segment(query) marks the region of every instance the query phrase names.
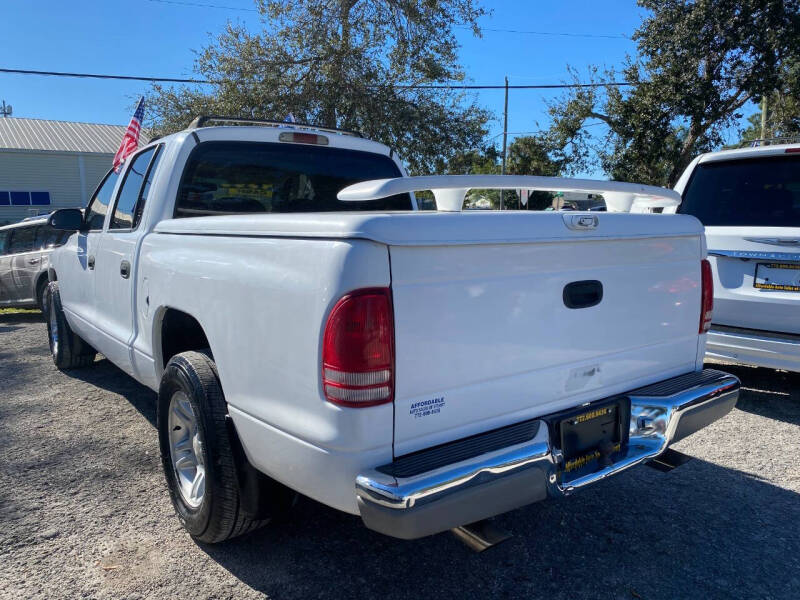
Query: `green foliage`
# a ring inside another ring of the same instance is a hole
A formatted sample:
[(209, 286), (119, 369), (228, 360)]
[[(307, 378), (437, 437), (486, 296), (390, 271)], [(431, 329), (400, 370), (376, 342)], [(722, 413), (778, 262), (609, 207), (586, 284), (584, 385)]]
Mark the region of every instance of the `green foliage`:
[(452, 27), (466, 23), (479, 36), (477, 20), (486, 12), (470, 0), (256, 0), (264, 29), (251, 33), (242, 25), (230, 23), (217, 39), (198, 54), (194, 67), (195, 75), (214, 82), (210, 89), (155, 86), (147, 99), (155, 117), (155, 129), (162, 134), (182, 129), (198, 113), (282, 120), (290, 112), (298, 121), (362, 131), (369, 138), (384, 142), (399, 152), (413, 174), (426, 173), (453, 157), (458, 149), (476, 147), (484, 136), (489, 113), (458, 92), (449, 90), (403, 89), (393, 84), (421, 84), (463, 80), (464, 75), (457, 61), (457, 44)]
[[(507, 173), (517, 175), (559, 176), (560, 172), (560, 165), (549, 157), (546, 141), (534, 136), (516, 137), (507, 147)], [(495, 145), (485, 147), (455, 154), (448, 162), (437, 165), (437, 172), (447, 174), (501, 174), (501, 153)], [(465, 201), (467, 206), (474, 207), (481, 200), (486, 200), (492, 208), (499, 209), (501, 192), (497, 190), (484, 190), (476, 189), (469, 192)], [(544, 192), (534, 192), (529, 199), (531, 209), (541, 209), (551, 205), (552, 195)], [(518, 195), (512, 191), (505, 191), (503, 206), (508, 209), (527, 209), (521, 203)]]
[[(767, 114), (766, 129), (764, 137), (785, 137), (800, 136), (800, 62), (796, 62), (786, 67), (784, 80), (779, 88), (767, 95)], [(740, 132), (740, 140), (744, 142), (762, 138), (761, 123), (761, 110), (748, 117), (748, 126)]]
[[(797, 0), (639, 0), (638, 4), (650, 13), (633, 35), (638, 47), (638, 59), (629, 58), (620, 73), (591, 70), (592, 80), (599, 83), (624, 80), (632, 84), (630, 88), (608, 87), (573, 90), (549, 107), (553, 123), (548, 136), (553, 156), (568, 171), (581, 171), (593, 166), (602, 168), (613, 179), (632, 180), (659, 185), (673, 185), (685, 167), (697, 153), (720, 146), (724, 131), (741, 117), (741, 109), (747, 102), (786, 86), (786, 65), (800, 58), (800, 5)], [(606, 125), (607, 135), (595, 146), (586, 125), (598, 122)]]
[[(500, 160), (502, 155), (494, 145), (488, 145), (484, 147), (457, 153), (445, 163), (443, 162), (437, 165), (437, 173), (458, 175), (463, 174), (501, 174)], [(500, 207), (500, 190), (491, 190), (473, 189), (468, 192), (465, 201), (465, 208), (480, 208), (488, 202), (490, 207), (494, 209)]]
[(561, 170), (558, 162), (550, 157), (546, 141), (534, 136), (516, 137), (507, 148), (507, 165), (506, 170), (507, 174), (522, 175), (558, 176)]
[(500, 163), (500, 153), (495, 146), (488, 145), (482, 148), (473, 149), (456, 153), (446, 161), (440, 161), (437, 165), (436, 173), (444, 174), (500, 174), (501, 170)]

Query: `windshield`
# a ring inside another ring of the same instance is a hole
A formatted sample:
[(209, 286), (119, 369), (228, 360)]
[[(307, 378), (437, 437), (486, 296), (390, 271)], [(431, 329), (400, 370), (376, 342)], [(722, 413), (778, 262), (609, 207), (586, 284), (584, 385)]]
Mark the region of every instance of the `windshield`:
[(341, 202), (335, 195), (346, 186), (366, 180), (400, 177), (402, 173), (388, 156), (374, 153), (336, 148), (294, 144), (239, 142), (206, 142), (198, 146), (191, 155), (186, 166), (177, 197), (175, 217), (250, 213), (412, 210), (411, 197), (407, 194), (365, 202)]
[(683, 200), (679, 212), (695, 216), (706, 226), (800, 227), (800, 155), (793, 155), (702, 163), (698, 164), (683, 194)]

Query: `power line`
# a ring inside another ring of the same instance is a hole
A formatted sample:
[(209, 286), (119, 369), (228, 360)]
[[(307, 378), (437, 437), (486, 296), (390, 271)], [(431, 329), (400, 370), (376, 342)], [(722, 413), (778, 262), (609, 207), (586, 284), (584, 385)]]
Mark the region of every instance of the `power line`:
[[(480, 31), (503, 33), (510, 33), (531, 35), (594, 38), (619, 39), (631, 39), (623, 34), (605, 34), (591, 33), (559, 32), (537, 31), (481, 27)], [(254, 8), (238, 7), (182, 0), (148, 0), (148, 2), (187, 7), (195, 7), (247, 12), (259, 12)], [(472, 30), (472, 28), (467, 26), (459, 26), (456, 28), (467, 30)]]
[[(592, 38), (621, 39), (629, 40), (630, 38), (622, 34), (600, 34), (588, 33), (566, 32), (557, 32), (539, 31), (523, 30), (479, 27), (481, 32), (491, 32), (508, 33), (545, 36), (562, 36), (569, 37)], [(460, 29), (472, 29), (469, 27), (457, 27)], [(160, 0), (151, 0), (154, 1), (162, 1)]]
[(177, 0), (149, 0), (147, 1), (158, 3), (189, 7), (197, 7), (218, 9), (239, 11), (248, 12), (258, 12), (258, 10), (254, 8), (235, 7), (212, 4)]
[(4, 73), (24, 75), (34, 75), (60, 77), (85, 78), (138, 81), (155, 82), (188, 83), (207, 84), (213, 83), (212, 81), (193, 79), (189, 78), (183, 79), (179, 78), (157, 77), (132, 76), (103, 74), (81, 73), (52, 71), (30, 70), (18, 69), (0, 68), (0, 73)]
[[(217, 81), (188, 78), (181, 78), (146, 76), (137, 76), (105, 74), (34, 70), (22, 69), (0, 68), (0, 73), (74, 78), (86, 78), (108, 80), (138, 81), (160, 83), (183, 83), (206, 84), (217, 84), (222, 82)], [(506, 85), (440, 84), (397, 84), (390, 86), (399, 89), (438, 89), (461, 90), (482, 90), (505, 89)], [(508, 89), (552, 89), (593, 88), (612, 86), (617, 87), (631, 85), (626, 82), (609, 82), (603, 83), (549, 84), (527, 85), (509, 85)]]

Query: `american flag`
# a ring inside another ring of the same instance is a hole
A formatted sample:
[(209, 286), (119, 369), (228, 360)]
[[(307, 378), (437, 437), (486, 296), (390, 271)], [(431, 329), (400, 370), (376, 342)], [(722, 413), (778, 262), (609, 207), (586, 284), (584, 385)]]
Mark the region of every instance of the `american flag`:
[(113, 168), (115, 172), (119, 172), (121, 166), (127, 157), (136, 151), (138, 147), (139, 135), (144, 113), (144, 99), (142, 96), (138, 103), (136, 109), (124, 135), (120, 146), (114, 157), (113, 164)]

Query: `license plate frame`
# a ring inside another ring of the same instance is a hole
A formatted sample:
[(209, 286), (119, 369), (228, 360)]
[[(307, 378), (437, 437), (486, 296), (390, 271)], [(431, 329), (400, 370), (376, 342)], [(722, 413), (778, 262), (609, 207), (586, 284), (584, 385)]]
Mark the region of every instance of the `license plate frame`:
[[(753, 282), (753, 287), (757, 289), (775, 291), (783, 291), (796, 293), (800, 292), (800, 263), (760, 262), (756, 266)], [(770, 276), (778, 275), (778, 279), (770, 282)], [(780, 271), (786, 271), (792, 273), (790, 277)], [(789, 279), (789, 284), (784, 280)], [(782, 274), (785, 279), (780, 278)]]
[(612, 456), (623, 449), (628, 444), (630, 413), (630, 399), (626, 396), (620, 396), (591, 403), (578, 408), (552, 415), (549, 420), (554, 434), (554, 439), (563, 456), (562, 473), (565, 478), (595, 467), (601, 455), (601, 445), (606, 444), (602, 450)]

